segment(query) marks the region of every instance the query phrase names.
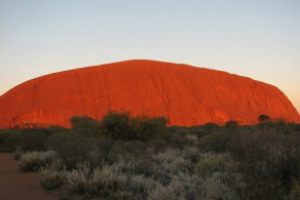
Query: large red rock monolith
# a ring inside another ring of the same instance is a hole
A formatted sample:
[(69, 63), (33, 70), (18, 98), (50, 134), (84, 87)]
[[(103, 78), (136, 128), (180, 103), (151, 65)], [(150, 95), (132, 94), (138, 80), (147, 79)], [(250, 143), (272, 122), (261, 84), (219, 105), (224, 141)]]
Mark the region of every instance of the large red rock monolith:
[(222, 123), (233, 119), (243, 124), (250, 124), (257, 123), (257, 119), (260, 114), (266, 114), (275, 119), (284, 119), (289, 122), (300, 122), (299, 114), (286, 96), (276, 87), (252, 79), (223, 72), (180, 64), (141, 60), (136, 60), (83, 68), (51, 74), (30, 80), (15, 87), (0, 97), (0, 128), (12, 128), (16, 126), (22, 127), (35, 125), (40, 126), (58, 125), (69, 126), (69, 119), (74, 116), (86, 115), (100, 120), (110, 110), (118, 111), (122, 110), (129, 111), (134, 115), (164, 116), (168, 118), (170, 125), (179, 125), (188, 126), (207, 123), (207, 122)]

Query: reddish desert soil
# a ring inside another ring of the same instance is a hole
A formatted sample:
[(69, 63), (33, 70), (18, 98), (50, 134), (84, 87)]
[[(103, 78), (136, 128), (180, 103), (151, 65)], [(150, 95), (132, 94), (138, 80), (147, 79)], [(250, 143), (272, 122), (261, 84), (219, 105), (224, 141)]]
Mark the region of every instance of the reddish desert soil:
[(18, 165), (18, 161), (14, 160), (11, 154), (6, 154), (0, 153), (0, 200), (57, 200), (60, 198), (55, 194), (47, 194), (39, 185), (39, 173), (23, 173), (19, 171)]

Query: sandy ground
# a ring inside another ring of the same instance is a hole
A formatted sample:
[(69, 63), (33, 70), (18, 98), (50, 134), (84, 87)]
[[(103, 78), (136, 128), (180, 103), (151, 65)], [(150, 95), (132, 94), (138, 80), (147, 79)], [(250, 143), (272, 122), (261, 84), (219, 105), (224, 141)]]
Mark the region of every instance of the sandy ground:
[(39, 185), (39, 178), (40, 178), (38, 173), (23, 173), (19, 171), (18, 165), (18, 161), (14, 160), (11, 154), (6, 154), (0, 153), (0, 200), (57, 200), (60, 198), (55, 194), (47, 194)]

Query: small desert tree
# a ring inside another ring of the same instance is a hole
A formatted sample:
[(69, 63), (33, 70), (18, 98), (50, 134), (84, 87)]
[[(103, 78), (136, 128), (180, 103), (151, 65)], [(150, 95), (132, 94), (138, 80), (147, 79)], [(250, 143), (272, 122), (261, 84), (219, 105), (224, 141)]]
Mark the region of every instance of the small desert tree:
[(264, 114), (262, 114), (258, 117), (258, 121), (261, 123), (265, 122), (269, 122), (271, 119), (268, 115)]
[(225, 127), (229, 128), (238, 127), (238, 122), (233, 120), (229, 120), (231, 121), (227, 121), (225, 124)]
[(143, 140), (154, 139), (162, 136), (162, 134), (166, 133), (167, 129), (166, 127), (167, 121), (164, 117), (160, 117), (150, 118), (146, 116), (138, 117), (132, 117), (129, 112), (115, 112), (113, 111), (104, 116), (101, 122), (102, 126), (103, 132), (106, 136), (113, 138), (115, 140), (121, 139), (122, 140)]

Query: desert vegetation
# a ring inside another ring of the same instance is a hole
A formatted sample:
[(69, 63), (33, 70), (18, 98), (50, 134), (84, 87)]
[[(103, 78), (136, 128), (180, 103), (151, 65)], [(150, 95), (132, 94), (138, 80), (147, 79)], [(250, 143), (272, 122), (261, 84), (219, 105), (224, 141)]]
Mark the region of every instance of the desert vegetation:
[(230, 121), (223, 126), (219, 126), (211, 123), (200, 126), (188, 127), (166, 127), (167, 121), (163, 118), (133, 117), (128, 113), (111, 112), (100, 121), (85, 117), (73, 117), (70, 121), (73, 126), (69, 129), (58, 127), (52, 127), (41, 129), (0, 130), (0, 151), (14, 153), (16, 159), (20, 159), (20, 170), (26, 172), (37, 171), (41, 173), (41, 186), (47, 191), (58, 190), (63, 199), (93, 199), (102, 198), (112, 200), (251, 200), (255, 199), (286, 200), (295, 200), (300, 198), (300, 125), (282, 122), (272, 122), (266, 115), (259, 118), (260, 124), (253, 126), (239, 126), (235, 121)]

